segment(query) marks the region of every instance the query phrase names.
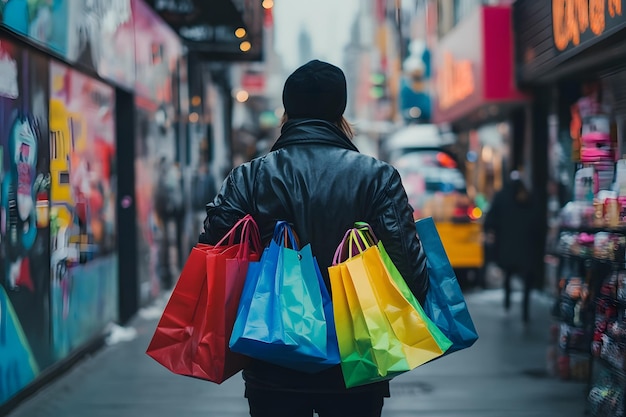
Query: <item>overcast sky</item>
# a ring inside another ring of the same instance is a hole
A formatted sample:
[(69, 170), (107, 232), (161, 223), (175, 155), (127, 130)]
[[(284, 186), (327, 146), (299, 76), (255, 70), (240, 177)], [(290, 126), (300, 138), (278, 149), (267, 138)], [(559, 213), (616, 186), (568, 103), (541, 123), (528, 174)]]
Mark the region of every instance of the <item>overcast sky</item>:
[(283, 57), (286, 66), (294, 68), (301, 63), (297, 62), (298, 37), (302, 26), (306, 27), (311, 36), (314, 53), (319, 55), (328, 61), (338, 66), (342, 65), (341, 54), (344, 46), (348, 40), (350, 27), (358, 10), (359, 0), (274, 0), (275, 48)]

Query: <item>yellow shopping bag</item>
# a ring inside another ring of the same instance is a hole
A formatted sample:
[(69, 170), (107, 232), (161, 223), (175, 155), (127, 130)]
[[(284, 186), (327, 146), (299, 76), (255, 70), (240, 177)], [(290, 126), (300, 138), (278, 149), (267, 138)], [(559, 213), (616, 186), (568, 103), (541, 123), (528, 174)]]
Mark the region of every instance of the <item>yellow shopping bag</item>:
[(345, 382), (348, 387), (379, 381), (384, 379), (380, 373), (372, 352), (373, 348), (372, 343), (369, 337), (364, 315), (358, 303), (358, 299), (353, 285), (351, 284), (346, 264), (340, 264), (329, 268), (332, 295), (333, 311), (337, 333), (341, 364)]
[[(344, 237), (335, 254), (335, 260), (329, 269), (342, 369), (347, 387), (389, 379), (415, 368), (440, 356), (448, 349), (451, 343), (429, 319), (389, 259), (383, 259), (387, 254), (381, 242), (377, 242), (371, 231), (362, 230), (358, 228), (350, 229)], [(347, 259), (342, 261), (344, 252), (348, 252)]]

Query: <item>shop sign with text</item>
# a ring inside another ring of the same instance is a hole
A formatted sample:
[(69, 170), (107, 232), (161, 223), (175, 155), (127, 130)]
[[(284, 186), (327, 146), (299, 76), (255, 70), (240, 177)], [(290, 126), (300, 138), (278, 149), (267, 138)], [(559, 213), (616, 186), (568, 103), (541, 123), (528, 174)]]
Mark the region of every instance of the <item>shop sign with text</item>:
[(451, 122), (470, 117), (483, 107), (495, 104), (512, 104), (525, 101), (526, 97), (517, 89), (514, 79), (514, 61), (510, 6), (482, 6), (459, 23), (455, 28), (439, 41), (433, 61), (434, 78), (433, 121), (437, 123)]
[(574, 47), (592, 39), (601, 37), (626, 22), (623, 12), (623, 0), (552, 0), (552, 21), (554, 46), (559, 51), (564, 51), (569, 48)]
[[(560, 78), (569, 76), (576, 72), (581, 72), (613, 59), (610, 52), (605, 53), (606, 48), (617, 48), (604, 40), (611, 39), (622, 39), (626, 26), (626, 0), (516, 0), (513, 4), (513, 17), (516, 46), (517, 80), (521, 83), (550, 83)], [(592, 57), (580, 55), (591, 47), (597, 48)], [(579, 57), (578, 65), (569, 65), (569, 61)], [(615, 58), (619, 62), (619, 54)]]
[(439, 107), (443, 109), (447, 109), (461, 102), (471, 96), (475, 91), (475, 76), (472, 62), (468, 59), (457, 59), (449, 52), (444, 52), (442, 66), (440, 70), (436, 85)]

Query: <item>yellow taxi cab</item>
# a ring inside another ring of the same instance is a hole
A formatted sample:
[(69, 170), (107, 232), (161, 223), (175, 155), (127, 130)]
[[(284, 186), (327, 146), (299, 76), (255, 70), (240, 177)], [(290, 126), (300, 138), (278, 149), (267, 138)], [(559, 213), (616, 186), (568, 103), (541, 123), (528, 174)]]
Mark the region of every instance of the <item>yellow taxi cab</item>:
[(448, 257), (462, 285), (474, 285), (481, 284), (481, 276), (484, 260), (482, 222), (481, 224), (482, 211), (467, 194), (466, 179), (459, 167), (453, 154), (440, 147), (423, 147), (411, 149), (390, 161), (396, 168), (400, 174), (416, 219), (427, 217), (433, 217)]

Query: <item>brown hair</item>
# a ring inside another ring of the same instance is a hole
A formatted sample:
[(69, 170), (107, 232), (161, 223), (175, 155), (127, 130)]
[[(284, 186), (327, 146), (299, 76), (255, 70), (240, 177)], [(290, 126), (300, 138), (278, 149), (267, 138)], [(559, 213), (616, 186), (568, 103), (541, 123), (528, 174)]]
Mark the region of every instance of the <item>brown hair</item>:
[[(333, 123), (336, 127), (340, 129), (349, 139), (353, 139), (355, 134), (352, 126), (343, 115), (340, 119)], [(281, 125), (284, 125), (289, 119), (286, 111), (281, 118)]]

